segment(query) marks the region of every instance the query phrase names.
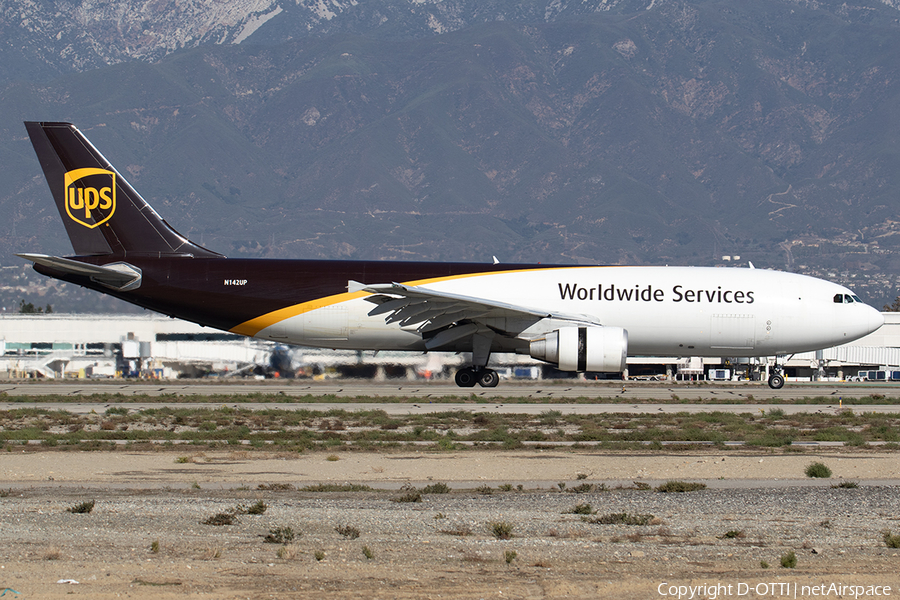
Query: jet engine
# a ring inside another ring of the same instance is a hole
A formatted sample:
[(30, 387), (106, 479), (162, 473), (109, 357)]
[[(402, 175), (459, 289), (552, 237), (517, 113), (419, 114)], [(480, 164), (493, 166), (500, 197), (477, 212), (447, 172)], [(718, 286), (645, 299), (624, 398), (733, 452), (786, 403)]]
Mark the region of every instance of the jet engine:
[(572, 371), (621, 372), (625, 370), (628, 343), (627, 331), (619, 327), (564, 327), (530, 341), (530, 355), (534, 358), (558, 365), (559, 370)]

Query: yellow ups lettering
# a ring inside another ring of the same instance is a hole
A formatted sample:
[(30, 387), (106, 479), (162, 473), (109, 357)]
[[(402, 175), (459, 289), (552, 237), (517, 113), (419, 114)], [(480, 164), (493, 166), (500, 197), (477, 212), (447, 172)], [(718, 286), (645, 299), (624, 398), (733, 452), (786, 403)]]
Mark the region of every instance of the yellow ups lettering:
[(66, 212), (72, 220), (88, 228), (94, 228), (106, 222), (113, 216), (116, 206), (116, 193), (115, 172), (107, 170), (94, 168), (85, 168), (68, 171), (64, 176)]

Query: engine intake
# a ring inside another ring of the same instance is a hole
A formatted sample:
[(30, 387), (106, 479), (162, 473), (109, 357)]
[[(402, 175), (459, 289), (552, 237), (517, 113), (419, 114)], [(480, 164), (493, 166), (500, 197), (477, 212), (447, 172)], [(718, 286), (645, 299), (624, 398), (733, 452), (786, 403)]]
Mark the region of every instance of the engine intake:
[(534, 358), (556, 364), (561, 371), (572, 371), (621, 372), (625, 369), (628, 343), (627, 331), (619, 327), (562, 327), (530, 342), (530, 355)]

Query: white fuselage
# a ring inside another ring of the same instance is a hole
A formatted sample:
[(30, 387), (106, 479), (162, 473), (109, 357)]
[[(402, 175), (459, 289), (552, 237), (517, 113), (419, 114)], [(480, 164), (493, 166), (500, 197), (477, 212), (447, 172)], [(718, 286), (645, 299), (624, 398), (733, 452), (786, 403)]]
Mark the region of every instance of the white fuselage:
[[(844, 286), (802, 275), (749, 268), (666, 267), (610, 267), (531, 269), (440, 278), (406, 283), (445, 293), (499, 302), (551, 313), (583, 315), (586, 321), (627, 330), (629, 356), (773, 356), (820, 349), (853, 341), (877, 329), (883, 322), (882, 314), (860, 301)], [(339, 294), (261, 330), (257, 336), (305, 345), (364, 350), (424, 350), (422, 337), (415, 329), (405, 330), (398, 323), (387, 324), (383, 315), (368, 316), (374, 305), (365, 300), (365, 292)], [(535, 318), (496, 323), (498, 329), (518, 332), (518, 340), (527, 340), (560, 326), (555, 320)]]

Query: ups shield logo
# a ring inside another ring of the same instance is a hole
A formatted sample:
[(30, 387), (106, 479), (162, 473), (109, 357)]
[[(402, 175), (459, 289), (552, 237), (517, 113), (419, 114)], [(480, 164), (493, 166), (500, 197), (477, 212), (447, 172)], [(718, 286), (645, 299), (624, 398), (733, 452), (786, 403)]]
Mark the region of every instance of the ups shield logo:
[(64, 178), (66, 211), (71, 219), (87, 228), (95, 228), (108, 221), (114, 214), (116, 207), (116, 186), (115, 175), (113, 171), (95, 168), (83, 168), (66, 172)]

